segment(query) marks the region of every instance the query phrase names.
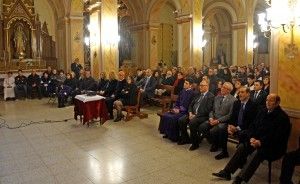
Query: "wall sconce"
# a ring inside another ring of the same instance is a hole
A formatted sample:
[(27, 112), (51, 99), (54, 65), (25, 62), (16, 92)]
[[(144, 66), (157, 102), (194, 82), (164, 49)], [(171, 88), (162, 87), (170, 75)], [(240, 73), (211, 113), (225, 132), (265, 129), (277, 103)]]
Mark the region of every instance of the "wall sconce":
[(291, 40), (290, 42), (285, 49), (285, 53), (289, 60), (290, 59), (294, 59), (298, 53), (298, 49), (294, 42), (294, 29), (296, 25), (300, 25), (300, 2), (297, 0), (276, 0), (272, 2), (270, 1), (272, 0), (266, 0), (266, 3), (271, 7), (265, 10), (267, 11), (259, 14), (258, 15), (258, 23), (260, 26), (261, 30), (264, 34), (265, 37), (269, 38), (271, 34), (271, 30), (273, 29), (277, 29), (282, 28), (282, 30), (286, 33), (287, 33), (287, 29), (289, 29), (291, 34)]

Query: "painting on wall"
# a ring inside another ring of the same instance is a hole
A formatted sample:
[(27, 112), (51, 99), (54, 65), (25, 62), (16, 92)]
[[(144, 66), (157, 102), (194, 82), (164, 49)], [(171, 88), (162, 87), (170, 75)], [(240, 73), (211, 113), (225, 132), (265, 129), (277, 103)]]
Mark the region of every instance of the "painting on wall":
[(269, 52), (269, 39), (262, 35), (261, 35), (259, 36), (258, 37), (258, 44), (259, 42), (258, 47), (258, 53), (261, 54), (268, 54)]

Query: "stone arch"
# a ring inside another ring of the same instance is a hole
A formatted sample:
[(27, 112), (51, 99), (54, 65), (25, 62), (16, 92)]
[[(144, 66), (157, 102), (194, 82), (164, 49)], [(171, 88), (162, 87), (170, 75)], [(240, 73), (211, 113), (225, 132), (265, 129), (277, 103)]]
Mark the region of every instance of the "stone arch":
[(68, 14), (73, 15), (81, 15), (82, 17), (83, 7), (83, 1), (77, 0), (72, 0), (70, 6), (70, 13)]
[(213, 8), (205, 13), (203, 21), (205, 34), (203, 35), (208, 42), (207, 47), (204, 48), (204, 63), (209, 65), (210, 64), (216, 64), (216, 62), (228, 65), (230, 65), (232, 60), (232, 21), (231, 16), (227, 10), (223, 8), (217, 7)]
[(138, 16), (142, 14), (139, 10), (141, 10), (141, 8), (137, 7), (138, 5), (137, 3), (133, 3), (133, 1), (131, 0), (120, 0), (128, 7), (130, 14), (131, 12), (132, 22), (134, 23), (138, 22), (140, 17), (142, 16)]
[(231, 17), (231, 19), (233, 23), (238, 21), (238, 17), (236, 12), (234, 8), (229, 4), (224, 2), (212, 2), (214, 3), (209, 3), (208, 5), (203, 8), (203, 16), (207, 15), (207, 13), (213, 9), (218, 8), (224, 9), (228, 12)]
[(180, 1), (176, 0), (152, 0), (149, 4), (146, 13), (146, 17), (149, 22), (157, 22), (158, 17), (159, 19), (159, 14), (161, 9), (165, 3), (170, 2), (174, 6), (176, 10), (178, 10), (182, 8)]
[[(225, 41), (225, 46), (227, 42), (230, 46), (230, 52), (227, 45), (226, 51), (227, 59), (226, 57), (227, 62), (224, 64), (236, 64), (237, 62), (237, 51), (238, 49), (237, 44), (238, 46), (237, 33), (232, 29), (232, 25), (239, 22), (238, 12), (235, 9), (230, 3), (226, 2), (215, 2), (211, 1), (204, 6), (203, 11), (203, 16), (205, 17), (215, 10), (219, 10), (223, 12), (223, 14), (228, 16), (227, 17), (231, 20), (229, 21), (230, 31), (231, 39), (227, 39), (227, 41)], [(222, 46), (223, 46), (222, 42), (221, 42), (214, 40), (215, 41), (210, 44), (217, 46), (215, 47), (210, 47), (213, 48), (210, 52), (215, 53), (210, 56), (218, 60), (220, 53), (223, 53), (224, 50)], [(244, 7), (244, 4), (241, 5)], [(222, 48), (223, 49), (219, 49), (217, 48)], [(223, 55), (225, 54), (221, 54), (221, 56)], [(220, 58), (219, 61), (217, 62), (220, 62)], [(229, 55), (230, 57), (227, 56)]]
[[(176, 29), (177, 35), (176, 32), (173, 36), (174, 42), (173, 49), (175, 50), (169, 50), (166, 55), (162, 53), (165, 47), (161, 45), (162, 42), (156, 41), (160, 38), (165, 38), (160, 35), (161, 32), (158, 31), (161, 30), (160, 24), (161, 12), (163, 8), (167, 5), (173, 9), (176, 10), (181, 10), (182, 8), (181, 2), (177, 0), (152, 0), (148, 3), (145, 17), (146, 21), (149, 25), (149, 29), (147, 37), (148, 37), (149, 50), (147, 50), (147, 55), (150, 60), (149, 63), (152, 68), (156, 67), (159, 61), (159, 60), (163, 60), (163, 62), (167, 62), (169, 64), (175, 64), (175, 63), (177, 59), (177, 64), (181, 64), (182, 52), (178, 52), (182, 47), (183, 43), (182, 42), (182, 30), (180, 29), (178, 24), (177, 23)], [(162, 56), (167, 56), (164, 60)], [(171, 47), (165, 46), (169, 49)], [(159, 48), (159, 47), (164, 47), (160, 49)], [(165, 30), (169, 29), (171, 28), (165, 28), (167, 29)], [(175, 17), (174, 15), (174, 19), (175, 21)]]
[(59, 0), (48, 0), (48, 2), (51, 6), (52, 8), (53, 6), (54, 14), (55, 18), (58, 20), (60, 18), (64, 17), (66, 13), (65, 8), (65, 6), (63, 2)]

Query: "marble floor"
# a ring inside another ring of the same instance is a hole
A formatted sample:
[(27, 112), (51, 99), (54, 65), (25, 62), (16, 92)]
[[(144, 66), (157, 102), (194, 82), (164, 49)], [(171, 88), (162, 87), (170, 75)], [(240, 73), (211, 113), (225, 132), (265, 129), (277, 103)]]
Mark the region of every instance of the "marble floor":
[[(74, 184), (95, 183), (108, 184), (112, 183), (133, 184), (175, 184), (218, 183), (223, 184), (230, 183), (212, 177), (211, 173), (223, 168), (228, 159), (217, 161), (209, 151), (209, 146), (205, 141), (198, 150), (193, 152), (188, 151), (188, 146), (179, 146), (161, 137), (157, 130), (159, 119), (156, 114), (157, 108), (150, 108), (146, 110), (150, 118), (141, 120), (136, 118), (129, 122), (116, 123), (109, 121), (101, 126), (95, 124), (88, 128), (73, 120), (58, 123), (33, 125), (18, 129), (12, 130), (4, 128), (0, 128), (0, 183), (36, 183), (40, 184), (49, 183), (67, 183)], [(32, 121), (73, 119), (73, 106), (60, 109), (47, 103), (46, 99), (41, 100), (32, 100), (9, 102), (0, 101), (0, 121), (4, 120), (11, 126), (15, 126)], [(267, 166), (264, 162), (249, 183), (267, 183)], [(273, 169), (273, 177), (274, 183), (278, 183), (279, 168), (280, 164), (274, 164)], [(234, 144), (228, 144), (231, 156), (235, 148)], [(299, 181), (299, 175), (294, 178)]]

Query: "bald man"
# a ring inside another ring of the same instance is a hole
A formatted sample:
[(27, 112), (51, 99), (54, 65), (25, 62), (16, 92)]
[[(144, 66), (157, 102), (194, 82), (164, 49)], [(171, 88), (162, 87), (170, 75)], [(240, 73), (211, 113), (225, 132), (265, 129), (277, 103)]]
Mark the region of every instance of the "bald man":
[(227, 164), (224, 169), (217, 173), (213, 173), (214, 176), (228, 180), (232, 179), (231, 178), (231, 174), (234, 174), (238, 168), (242, 168), (242, 169), (235, 179), (234, 184), (239, 184), (243, 182), (248, 182), (251, 178), (260, 164), (264, 160), (270, 160), (272, 161), (280, 159), (286, 152), (288, 139), (290, 134), (291, 126), (288, 115), (281, 109), (280, 104), (280, 97), (276, 94), (271, 94), (267, 96), (266, 104), (266, 108), (260, 111), (253, 122), (248, 129), (241, 138), (240, 143), (234, 155)]

